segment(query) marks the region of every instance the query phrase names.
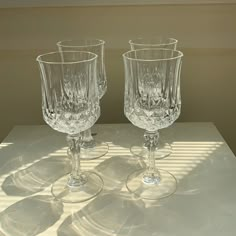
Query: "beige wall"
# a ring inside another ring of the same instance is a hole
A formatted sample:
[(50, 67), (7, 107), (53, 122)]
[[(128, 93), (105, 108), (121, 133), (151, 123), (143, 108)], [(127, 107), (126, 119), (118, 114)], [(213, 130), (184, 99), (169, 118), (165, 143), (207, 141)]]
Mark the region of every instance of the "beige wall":
[(176, 37), (181, 41), (179, 45), (185, 54), (182, 75), (182, 93), (183, 107), (180, 121), (213, 121), (236, 154), (236, 131), (235, 127), (236, 115), (236, 46), (236, 5), (176, 5), (172, 6), (88, 7), (62, 8), (33, 8), (11, 9), (0, 9), (0, 140), (4, 137), (15, 124), (36, 124), (43, 123), (41, 112), (40, 83), (38, 69), (34, 58), (40, 53), (56, 49), (55, 42), (62, 39), (82, 37), (93, 37), (102, 38), (107, 41), (106, 56), (106, 65), (108, 77), (108, 91), (102, 101), (102, 115), (99, 122), (105, 123), (128, 122), (123, 114), (123, 89), (124, 83), (121, 53), (128, 49), (127, 39), (143, 36), (158, 34)]

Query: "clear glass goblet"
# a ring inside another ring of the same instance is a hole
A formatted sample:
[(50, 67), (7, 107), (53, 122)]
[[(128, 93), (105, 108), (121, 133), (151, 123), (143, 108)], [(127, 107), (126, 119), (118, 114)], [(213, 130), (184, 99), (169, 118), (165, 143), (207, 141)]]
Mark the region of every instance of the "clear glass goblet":
[(155, 49), (156, 48), (163, 48), (175, 50), (177, 46), (178, 40), (174, 38), (163, 37), (159, 36), (154, 36), (156, 37), (146, 38), (148, 37), (142, 38), (138, 38), (130, 40), (129, 41), (129, 45), (130, 43), (131, 50), (135, 50), (147, 48)]
[(71, 157), (72, 161), (72, 172), (67, 176), (62, 177), (53, 184), (51, 190), (54, 197), (68, 203), (80, 202), (88, 200), (96, 196), (102, 190), (103, 184), (102, 178), (94, 172), (80, 170), (80, 141), (81, 137), (80, 133), (89, 128), (96, 122), (100, 115), (99, 96), (97, 85), (97, 79), (96, 75), (97, 71), (96, 65), (97, 55), (89, 52), (71, 51), (62, 52), (54, 52), (41, 55), (36, 58), (39, 65), (41, 79), (42, 99), (42, 111), (45, 122), (53, 129), (60, 132), (66, 133)]
[[(131, 50), (135, 50), (149, 48), (163, 48), (175, 50), (177, 46), (178, 40), (173, 38), (163, 37), (155, 36), (157, 37), (147, 38), (137, 38), (129, 41), (130, 46)], [(170, 144), (162, 139), (160, 139), (158, 143), (158, 149), (157, 147), (154, 154), (155, 158), (156, 159), (162, 159), (168, 156), (172, 153), (172, 148)], [(148, 135), (145, 131), (144, 136), (144, 140), (143, 144), (132, 145), (130, 148), (131, 153), (137, 156), (141, 157), (148, 158), (148, 151), (146, 139)]]
[[(86, 51), (94, 53), (98, 56), (97, 61), (97, 79), (99, 94), (99, 98), (101, 99), (105, 93), (107, 89), (107, 83), (105, 67), (104, 58), (104, 49), (105, 41), (98, 39), (74, 39), (72, 40), (66, 40), (58, 42), (57, 45), (59, 51)], [(109, 148), (107, 143), (99, 141), (94, 139), (92, 135), (91, 129), (87, 129), (81, 133), (82, 138), (81, 141), (81, 159), (95, 159), (101, 157), (107, 153)]]
[(167, 49), (140, 49), (127, 52), (123, 54), (125, 73), (125, 85), (124, 112), (126, 116), (132, 124), (146, 131), (146, 144), (148, 151), (148, 162), (146, 167), (130, 174), (127, 179), (126, 185), (128, 190), (136, 196), (145, 199), (153, 200), (162, 198), (170, 195), (175, 192), (177, 183), (175, 177), (167, 171), (156, 168), (154, 152), (158, 146), (159, 135), (158, 130), (169, 126), (179, 117), (181, 108), (180, 83), (180, 74), (183, 54), (179, 51)]

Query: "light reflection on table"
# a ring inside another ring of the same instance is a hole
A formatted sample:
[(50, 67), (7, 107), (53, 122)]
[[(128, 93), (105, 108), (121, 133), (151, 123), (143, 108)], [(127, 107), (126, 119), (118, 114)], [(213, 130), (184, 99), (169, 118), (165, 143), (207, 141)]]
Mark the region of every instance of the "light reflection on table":
[(171, 140), (173, 152), (170, 156), (155, 163), (159, 168), (167, 170), (174, 174), (178, 181), (177, 191), (171, 197), (158, 201), (145, 201), (135, 198), (126, 190), (125, 183), (126, 177), (131, 172), (144, 166), (143, 160), (130, 154), (129, 148), (132, 142), (142, 142), (142, 131), (130, 125), (121, 124), (115, 125), (96, 125), (95, 129), (97, 134), (96, 138), (107, 142), (109, 146), (109, 152), (102, 158), (82, 162), (81, 166), (83, 170), (95, 169), (104, 179), (104, 190), (98, 197), (85, 203), (73, 204), (63, 204), (53, 199), (50, 192), (50, 185), (57, 179), (70, 171), (70, 160), (66, 157), (67, 149), (64, 135), (56, 132), (45, 126), (19, 126), (15, 128), (0, 146), (0, 182), (1, 186), (0, 197), (0, 236), (5, 235), (16, 236), (20, 235), (29, 236), (33, 235), (48, 236), (101, 235), (133, 236), (160, 235), (164, 236), (175, 235), (185, 236), (190, 235), (221, 235), (220, 232), (227, 230), (228, 234), (233, 236), (234, 228), (233, 219), (236, 214), (235, 200), (236, 194), (236, 188), (232, 188), (236, 174), (236, 159), (220, 135), (211, 123), (178, 123), (162, 131), (162, 137), (167, 140)]

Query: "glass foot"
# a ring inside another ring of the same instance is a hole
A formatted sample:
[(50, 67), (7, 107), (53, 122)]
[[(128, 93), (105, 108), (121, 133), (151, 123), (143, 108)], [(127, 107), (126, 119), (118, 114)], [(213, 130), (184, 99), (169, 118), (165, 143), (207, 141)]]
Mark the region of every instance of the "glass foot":
[[(158, 147), (155, 152), (154, 155), (155, 155), (155, 159), (162, 159), (168, 156), (172, 153), (172, 148), (170, 144), (168, 143), (160, 142), (158, 145)], [(143, 145), (138, 146), (134, 145), (130, 147), (130, 151), (133, 155), (145, 158), (146, 160), (148, 157), (148, 149)]]
[(155, 176), (154, 176), (153, 180), (155, 181), (150, 181), (150, 179), (146, 174), (146, 169), (142, 169), (134, 172), (129, 175), (127, 179), (126, 186), (129, 191), (130, 192), (134, 194), (134, 196), (143, 199), (151, 200), (155, 200), (167, 197), (173, 194), (176, 190), (177, 185), (177, 181), (175, 177), (170, 173), (167, 171), (159, 169), (159, 175)]
[(56, 181), (52, 186), (51, 191), (53, 196), (57, 199), (61, 200), (62, 202), (69, 203), (74, 203), (83, 202), (93, 198), (98, 195), (101, 191), (103, 187), (103, 181), (102, 179), (99, 175), (94, 172), (88, 172), (83, 172), (81, 175), (83, 179), (79, 184), (75, 182), (71, 181), (70, 176), (65, 176)]
[(103, 156), (108, 152), (109, 148), (108, 144), (104, 142), (99, 142), (95, 141), (95, 144), (91, 147), (87, 146), (82, 143), (80, 153), (80, 157), (82, 160), (85, 159), (87, 159), (86, 160), (99, 158)]

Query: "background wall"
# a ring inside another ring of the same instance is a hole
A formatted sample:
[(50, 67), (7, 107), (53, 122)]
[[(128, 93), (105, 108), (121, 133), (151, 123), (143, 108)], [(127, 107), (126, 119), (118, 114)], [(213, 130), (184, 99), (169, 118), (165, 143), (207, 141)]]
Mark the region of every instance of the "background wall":
[(0, 139), (4, 138), (13, 126), (19, 124), (43, 124), (41, 109), (40, 79), (35, 59), (38, 54), (56, 49), (55, 44), (58, 40), (82, 37), (92, 37), (101, 38), (106, 41), (106, 63), (108, 82), (108, 90), (102, 101), (102, 114), (99, 123), (109, 123), (128, 122), (123, 113), (123, 91), (124, 83), (122, 53), (128, 49), (128, 40), (139, 36), (162, 35), (170, 36), (179, 39), (179, 47), (185, 53), (182, 74), (182, 98), (183, 102), (182, 113), (179, 121), (213, 121), (232, 149), (236, 154), (236, 131), (235, 127), (236, 115), (236, 77), (236, 5), (161, 5), (157, 6), (72, 7), (62, 8), (22, 8), (0, 9)]

